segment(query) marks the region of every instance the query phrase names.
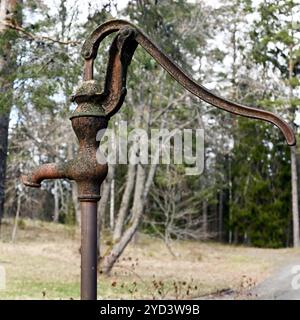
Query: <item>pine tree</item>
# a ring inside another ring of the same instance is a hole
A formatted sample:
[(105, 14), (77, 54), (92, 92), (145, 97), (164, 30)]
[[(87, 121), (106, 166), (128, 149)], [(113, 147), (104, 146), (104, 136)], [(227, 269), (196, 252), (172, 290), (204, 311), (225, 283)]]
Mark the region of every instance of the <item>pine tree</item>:
[[(252, 52), (254, 60), (263, 67), (263, 71), (266, 76), (272, 77), (273, 81), (276, 77), (280, 79), (281, 92), (284, 90), (284, 96), (280, 97), (281, 104), (280, 108), (287, 117), (292, 127), (296, 130), (295, 118), (299, 99), (296, 95), (299, 89), (300, 59), (300, 43), (299, 22), (297, 19), (300, 13), (300, 4), (296, 1), (292, 0), (282, 1), (279, 0), (273, 1), (266, 0), (259, 5), (257, 12), (260, 17), (255, 21), (252, 33), (252, 40), (253, 48)], [(296, 147), (292, 147), (290, 156), (291, 162), (292, 207), (293, 229), (293, 239), (295, 248), (300, 245), (299, 221), (298, 192), (297, 151)], [(276, 103), (273, 96), (270, 101), (273, 101), (273, 107), (276, 107)]]

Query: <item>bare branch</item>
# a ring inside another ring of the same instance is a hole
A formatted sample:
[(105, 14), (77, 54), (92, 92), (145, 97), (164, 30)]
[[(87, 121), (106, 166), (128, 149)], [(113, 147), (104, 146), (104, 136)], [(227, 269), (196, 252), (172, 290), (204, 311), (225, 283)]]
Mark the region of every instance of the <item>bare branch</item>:
[(41, 35), (37, 35), (30, 32), (18, 25), (17, 24), (5, 21), (0, 23), (4, 25), (6, 25), (5, 26), (24, 34), (24, 35), (33, 40), (38, 41), (47, 41), (55, 43), (57, 43), (65, 45), (78, 45), (82, 42), (78, 41), (72, 41), (74, 40), (64, 41), (60, 40), (51, 38), (51, 37)]

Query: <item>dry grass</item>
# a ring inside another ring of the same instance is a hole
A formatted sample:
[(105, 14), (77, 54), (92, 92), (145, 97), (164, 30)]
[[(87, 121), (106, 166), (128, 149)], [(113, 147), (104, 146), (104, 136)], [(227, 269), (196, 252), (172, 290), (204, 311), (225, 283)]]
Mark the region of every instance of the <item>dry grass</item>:
[[(261, 281), (269, 275), (276, 267), (293, 259), (299, 252), (292, 249), (260, 249), (225, 245), (214, 243), (203, 243), (188, 241), (184, 241), (173, 243), (173, 247), (176, 257), (171, 255), (164, 244), (160, 240), (143, 235), (139, 235), (137, 242), (129, 246), (115, 267), (110, 277), (99, 276), (99, 282), (98, 286), (99, 298), (119, 298), (123, 299), (134, 298), (156, 299), (173, 298), (181, 299), (197, 297), (229, 289), (238, 291)], [(5, 290), (0, 290), (0, 299), (79, 299), (80, 257), (79, 253), (80, 241), (79, 231), (73, 227), (35, 221), (25, 220), (23, 228), (18, 230), (17, 240), (14, 244), (10, 242), (10, 236), (12, 225), (8, 220), (4, 224), (0, 244), (0, 265), (5, 266), (7, 277)]]

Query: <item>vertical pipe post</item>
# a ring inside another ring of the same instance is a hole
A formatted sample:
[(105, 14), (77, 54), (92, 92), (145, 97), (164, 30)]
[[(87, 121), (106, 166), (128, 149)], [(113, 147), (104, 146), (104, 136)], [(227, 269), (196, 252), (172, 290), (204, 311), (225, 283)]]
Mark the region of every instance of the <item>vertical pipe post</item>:
[(81, 201), (81, 300), (97, 300), (97, 201)]

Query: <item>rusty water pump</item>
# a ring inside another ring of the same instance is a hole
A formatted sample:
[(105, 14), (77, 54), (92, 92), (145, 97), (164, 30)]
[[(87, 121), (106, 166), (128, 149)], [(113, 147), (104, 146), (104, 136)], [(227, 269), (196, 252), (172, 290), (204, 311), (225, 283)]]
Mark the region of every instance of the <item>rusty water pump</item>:
[[(81, 205), (81, 300), (97, 300), (97, 203), (100, 198), (100, 187), (107, 174), (108, 169), (107, 164), (99, 164), (96, 159), (96, 153), (100, 142), (95, 140), (98, 130), (107, 128), (110, 117), (119, 110), (123, 103), (126, 95), (126, 80), (127, 70), (138, 44), (142, 47), (182, 86), (196, 96), (210, 104), (234, 114), (267, 121), (277, 126), (282, 132), (289, 146), (296, 143), (294, 133), (288, 124), (281, 118), (270, 112), (249, 107), (223, 99), (195, 82), (183, 71), (165, 54), (139, 29), (134, 25), (124, 20), (111, 20), (101, 25), (92, 32), (83, 45), (82, 52), (84, 59), (83, 81), (72, 98), (78, 105), (71, 117), (72, 126), (79, 142), (79, 151), (77, 157), (70, 161), (59, 164), (54, 163), (41, 165), (28, 175), (22, 177), (23, 184), (30, 187), (40, 187), (42, 181), (46, 179), (68, 179), (76, 181), (78, 188), (78, 199)], [(104, 88), (102, 91), (99, 85), (93, 78), (93, 65), (101, 41), (110, 34), (115, 32), (117, 33), (111, 44)]]

